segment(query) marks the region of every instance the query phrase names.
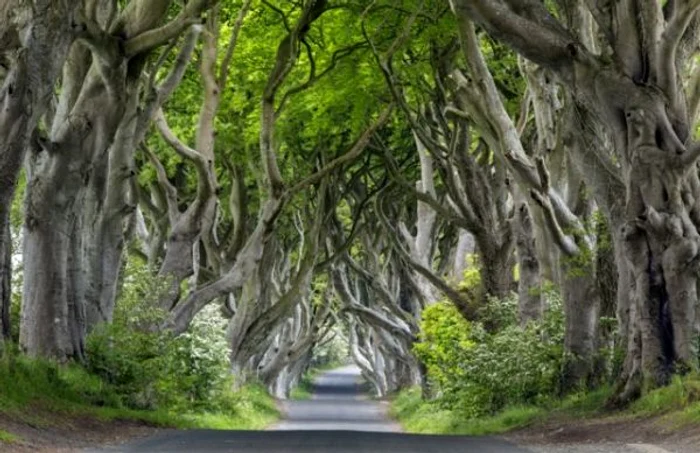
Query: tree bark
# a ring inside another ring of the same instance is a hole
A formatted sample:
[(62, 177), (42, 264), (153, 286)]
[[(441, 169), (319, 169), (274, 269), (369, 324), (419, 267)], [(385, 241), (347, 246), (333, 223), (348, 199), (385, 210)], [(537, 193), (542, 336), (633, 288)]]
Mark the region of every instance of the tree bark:
[[(1, 50), (3, 58), (8, 51), (14, 53), (14, 63), (5, 77), (0, 95), (0, 229), (0, 251), (7, 252), (11, 249), (10, 236), (4, 233), (9, 230), (9, 216), (18, 176), (26, 151), (30, 146), (30, 141), (39, 120), (49, 106), (54, 86), (76, 34), (72, 24), (76, 23), (74, 15), (79, 2), (59, 2), (44, 0), (37, 0), (24, 11), (11, 11), (21, 18), (25, 13), (29, 16), (25, 23), (3, 23), (3, 39), (12, 36), (17, 40), (4, 40)], [(3, 280), (10, 278), (10, 268), (3, 264)]]
[[(641, 381), (634, 370), (625, 373), (626, 382), (620, 403), (645, 388), (666, 384), (673, 372), (682, 372), (694, 366), (698, 361), (692, 343), (697, 295), (696, 265), (700, 248), (699, 219), (700, 186), (695, 168), (700, 146), (692, 142), (690, 121), (685, 93), (679, 83), (688, 55), (688, 42), (692, 40), (691, 26), (700, 6), (697, 2), (673, 3), (669, 9), (655, 3), (620, 1), (616, 8), (589, 10), (600, 28), (615, 64), (608, 64), (584, 38), (575, 24), (569, 28), (550, 13), (543, 4), (532, 4), (526, 9), (516, 7), (508, 0), (451, 0), (452, 7), (460, 17), (473, 19), (489, 32), (527, 58), (551, 70), (571, 91), (576, 100), (612, 138), (617, 165), (609, 165), (611, 157), (598, 152), (593, 161), (613, 172), (618, 171), (625, 184), (626, 203), (623, 239), (623, 249), (633, 276), (635, 316), (639, 322), (639, 339), (641, 343)], [(566, 2), (560, 4), (562, 18), (572, 17), (570, 9), (586, 5)], [(637, 348), (628, 348), (628, 364), (636, 363)]]
[(0, 242), (0, 353), (3, 348), (2, 344), (10, 339), (11, 329), (10, 311), (12, 300), (11, 282), (12, 270), (12, 248), (11, 233), (9, 223), (2, 234), (3, 238)]
[(501, 299), (509, 296), (513, 289), (514, 239), (509, 234), (502, 243), (494, 243), (492, 237), (484, 237), (476, 236), (476, 240), (480, 255), (481, 296), (484, 303), (490, 297)]
[[(25, 234), (24, 238), (25, 274), (20, 342), (26, 353), (65, 360), (71, 357), (82, 357), (82, 345), (87, 326), (85, 318), (86, 294), (100, 283), (86, 281), (87, 275), (100, 277), (101, 272), (85, 272), (85, 267), (96, 263), (85, 259), (84, 252), (107, 245), (99, 236), (105, 231), (91, 224), (95, 219), (82, 216), (99, 215), (104, 205), (109, 152), (126, 114), (132, 91), (138, 85), (145, 55), (154, 48), (175, 37), (187, 26), (189, 17), (197, 15), (209, 4), (206, 0), (194, 0), (187, 4), (171, 23), (162, 28), (156, 28), (168, 11), (170, 0), (149, 1), (133, 0), (120, 12), (116, 3), (103, 3), (87, 20), (83, 47), (73, 47), (75, 60), (66, 65), (59, 103), (48, 138), (42, 141), (42, 150), (31, 157), (28, 174)], [(104, 318), (98, 301), (91, 301), (96, 304), (91, 319)], [(81, 233), (86, 231), (95, 232), (88, 245)], [(106, 281), (117, 280), (118, 274), (106, 275)], [(118, 271), (119, 266), (111, 266), (110, 273)], [(101, 290), (89, 293), (100, 298)]]
[(519, 316), (520, 324), (524, 326), (529, 322), (538, 320), (542, 318), (544, 308), (542, 299), (541, 288), (542, 284), (541, 279), (539, 261), (537, 254), (533, 220), (527, 204), (523, 202), (517, 210), (516, 219), (517, 224), (515, 228), (516, 234), (517, 253), (520, 273), (518, 287)]
[(597, 336), (599, 319), (600, 304), (595, 281), (595, 271), (592, 266), (585, 267), (565, 265), (562, 287), (562, 294), (564, 302), (565, 324), (565, 332), (564, 345), (566, 353), (562, 378), (562, 392), (567, 394), (571, 391), (592, 384), (595, 356), (597, 352), (598, 340)]

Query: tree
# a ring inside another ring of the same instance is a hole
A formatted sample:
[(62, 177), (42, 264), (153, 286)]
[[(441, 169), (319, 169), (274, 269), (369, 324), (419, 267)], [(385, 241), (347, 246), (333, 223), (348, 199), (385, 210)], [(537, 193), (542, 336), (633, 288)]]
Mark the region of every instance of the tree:
[(81, 29), (77, 16), (82, 3), (77, 1), (13, 1), (4, 2), (0, 7), (0, 61), (3, 69), (0, 73), (2, 88), (0, 92), (0, 210), (0, 248), (3, 258), (0, 268), (0, 281), (2, 285), (0, 292), (0, 303), (3, 315), (3, 336), (7, 333), (9, 318), (6, 313), (9, 307), (11, 271), (9, 223), (10, 209), (24, 156), (29, 148), (36, 146), (35, 131), (40, 120), (51, 103), (52, 91), (74, 40), (79, 36)]
[[(21, 346), (29, 354), (64, 359), (83, 356), (83, 345), (87, 322), (86, 313), (98, 312), (103, 308), (100, 299), (101, 290), (92, 291), (91, 285), (102, 283), (87, 280), (96, 266), (105, 266), (102, 260), (119, 254), (119, 248), (104, 243), (98, 220), (104, 208), (108, 217), (119, 216), (126, 205), (123, 186), (136, 174), (128, 166), (132, 150), (122, 138), (131, 136), (128, 131), (137, 108), (138, 90), (145, 61), (151, 51), (179, 35), (211, 4), (205, 0), (190, 2), (171, 20), (166, 22), (171, 0), (154, 2), (133, 1), (120, 10), (115, 2), (91, 2), (85, 10), (85, 34), (72, 47), (63, 75), (62, 88), (56, 110), (37, 142), (41, 145), (29, 158), (24, 241), (25, 278), (22, 309)], [(119, 266), (112, 266), (106, 278), (108, 282), (116, 282)], [(113, 177), (119, 184), (106, 194)], [(105, 203), (110, 195), (116, 198), (115, 203)], [(86, 296), (89, 304), (97, 304), (91, 310), (86, 308)], [(101, 313), (101, 319), (109, 319), (109, 313)]]
[[(550, 71), (570, 92), (580, 115), (606, 134), (612, 153), (608, 154), (605, 147), (596, 147), (585, 156), (592, 158), (601, 173), (612, 170), (624, 181), (626, 197), (624, 207), (609, 206), (608, 213), (611, 224), (622, 227), (615, 234), (615, 245), (625, 252), (617, 263), (620, 274), (630, 270), (634, 289), (629, 318), (621, 321), (629, 324), (627, 356), (619, 402), (624, 402), (638, 394), (645, 385), (666, 384), (672, 372), (683, 372), (697, 360), (692, 344), (696, 293), (696, 267), (699, 235), (697, 218), (698, 174), (694, 170), (700, 148), (692, 142), (691, 131), (695, 120), (694, 101), (679, 82), (695, 49), (692, 41), (697, 23), (698, 2), (649, 2), (621, 1), (613, 5), (606, 2), (555, 2), (556, 16), (542, 3), (505, 0), (452, 0), (451, 4), (458, 16), (472, 20), (524, 56)], [(605, 191), (590, 169), (584, 176), (593, 191)], [(590, 127), (583, 121), (578, 128)]]

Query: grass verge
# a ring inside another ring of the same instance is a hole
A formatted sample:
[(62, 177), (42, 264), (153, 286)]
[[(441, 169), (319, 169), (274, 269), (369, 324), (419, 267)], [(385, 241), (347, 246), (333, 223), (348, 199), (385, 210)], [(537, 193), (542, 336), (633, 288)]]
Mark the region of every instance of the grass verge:
[(670, 385), (649, 392), (624, 411), (614, 413), (604, 412), (605, 402), (612, 392), (608, 387), (594, 391), (572, 395), (562, 400), (557, 400), (538, 406), (528, 406), (508, 407), (496, 414), (477, 418), (467, 418), (457, 410), (446, 409), (437, 401), (422, 401), (420, 389), (409, 389), (398, 394), (392, 401), (391, 413), (402, 425), (407, 432), (429, 434), (485, 435), (500, 434), (535, 424), (539, 424), (555, 420), (577, 420), (604, 417), (613, 417), (619, 420), (628, 420), (657, 418), (661, 426), (666, 429), (679, 429), (687, 426), (700, 424), (700, 375), (695, 374), (682, 377), (676, 377)]
[[(41, 429), (55, 428), (63, 423), (86, 418), (107, 422), (114, 421), (128, 421), (139, 422), (150, 426), (185, 429), (192, 428), (221, 429), (260, 429), (275, 421), (279, 415), (274, 401), (261, 386), (250, 385), (237, 392), (232, 391), (214, 405), (218, 409), (214, 411), (190, 411), (185, 408), (175, 408), (147, 410), (137, 410), (123, 406), (119, 395), (98, 377), (90, 374), (78, 365), (60, 366), (49, 362), (33, 360), (19, 356), (0, 359), (0, 417), (10, 421), (14, 424), (22, 424)], [(0, 445), (20, 440), (14, 433), (0, 430)]]
[(4, 443), (9, 444), (16, 443), (19, 439), (18, 437), (13, 434), (3, 430), (0, 430), (0, 443)]

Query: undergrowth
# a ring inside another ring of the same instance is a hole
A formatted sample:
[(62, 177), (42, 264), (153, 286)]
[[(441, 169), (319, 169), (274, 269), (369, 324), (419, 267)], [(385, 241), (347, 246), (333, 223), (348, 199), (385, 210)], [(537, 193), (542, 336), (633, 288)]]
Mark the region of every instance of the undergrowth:
[[(217, 410), (175, 410), (171, 407), (162, 407), (150, 409), (133, 409), (124, 403), (127, 399), (118, 393), (115, 387), (76, 364), (59, 365), (51, 362), (10, 355), (0, 360), (0, 412), (14, 420), (38, 427), (50, 426), (58, 414), (62, 418), (91, 416), (101, 420), (127, 420), (140, 421), (154, 426), (178, 428), (241, 429), (260, 429), (277, 419), (277, 410), (273, 401), (262, 387), (254, 385), (248, 386), (237, 392), (230, 390), (219, 396), (219, 400), (214, 402)], [(0, 434), (0, 440), (5, 442), (16, 440), (11, 434)]]
[(625, 410), (617, 412), (609, 412), (603, 409), (612, 391), (609, 387), (570, 395), (562, 399), (553, 399), (544, 404), (532, 405), (509, 406), (493, 414), (476, 417), (471, 417), (458, 409), (447, 409), (438, 401), (424, 401), (418, 388), (408, 389), (396, 395), (392, 402), (391, 413), (402, 425), (406, 431), (414, 433), (434, 434), (486, 435), (503, 433), (534, 424), (557, 419), (564, 420), (576, 420), (597, 417), (608, 417), (631, 420), (637, 419), (658, 418), (660, 426), (669, 429), (678, 429), (686, 426), (700, 424), (700, 375), (693, 374), (684, 377), (676, 376), (670, 385), (650, 391)]
[[(565, 329), (562, 300), (555, 288), (544, 286), (541, 291), (547, 307), (542, 318), (523, 327), (518, 324), (517, 300), (513, 298), (492, 299), (481, 308), (479, 321), (466, 321), (452, 304), (446, 302), (433, 304), (425, 309), (422, 316), (419, 340), (413, 347), (415, 354), (426, 365), (431, 398), (424, 402), (419, 389), (406, 390), (396, 396), (392, 404), (392, 413), (409, 432), (424, 433), (478, 435), (501, 433), (542, 421), (578, 419), (592, 417), (609, 417), (628, 419), (655, 417), (670, 428), (700, 422), (700, 375), (692, 373), (682, 377), (676, 376), (668, 386), (649, 391), (622, 412), (605, 412), (612, 395), (618, 367), (615, 348), (602, 348), (596, 358), (596, 380), (584, 380), (572, 387), (564, 386), (567, 355), (562, 347)], [(485, 325), (498, 326), (485, 330)]]
[(86, 340), (86, 361), (61, 364), (46, 360), (30, 359), (16, 352), (16, 343), (7, 348), (0, 360), (0, 413), (11, 419), (41, 428), (60, 420), (88, 416), (103, 420), (134, 420), (161, 427), (227, 429), (261, 429), (279, 417), (273, 400), (261, 385), (248, 385), (235, 392), (228, 362), (230, 350), (225, 335), (226, 321), (214, 307), (203, 310), (195, 319), (186, 333), (176, 337), (168, 332), (153, 328), (163, 321), (165, 313), (155, 308), (163, 289), (163, 282), (152, 278), (144, 266), (133, 265), (128, 268), (112, 324), (96, 326)]

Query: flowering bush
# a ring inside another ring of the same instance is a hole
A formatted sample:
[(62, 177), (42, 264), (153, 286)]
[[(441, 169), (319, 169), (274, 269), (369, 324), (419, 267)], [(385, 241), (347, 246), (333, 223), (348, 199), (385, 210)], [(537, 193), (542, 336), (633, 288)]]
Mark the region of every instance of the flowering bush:
[(141, 409), (152, 409), (160, 407), (198, 409), (213, 408), (230, 387), (228, 368), (229, 349), (225, 337), (225, 321), (214, 306), (207, 308), (196, 317), (187, 333), (175, 338), (170, 332), (155, 329), (165, 318), (165, 313), (158, 308), (158, 299), (165, 287), (164, 282), (154, 279), (144, 267), (129, 268), (111, 325), (98, 326), (89, 336), (87, 342), (88, 370), (100, 376), (122, 396), (124, 405)]

